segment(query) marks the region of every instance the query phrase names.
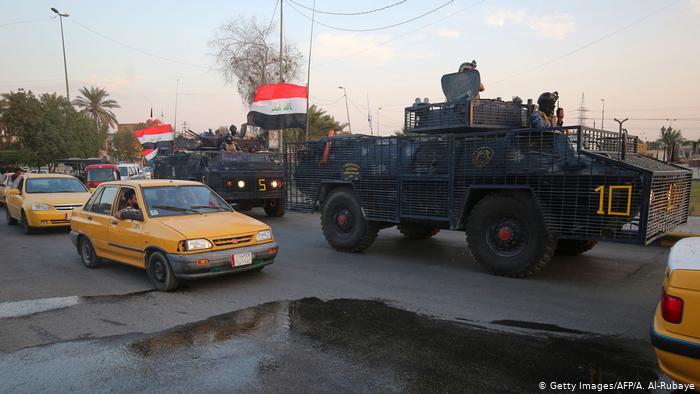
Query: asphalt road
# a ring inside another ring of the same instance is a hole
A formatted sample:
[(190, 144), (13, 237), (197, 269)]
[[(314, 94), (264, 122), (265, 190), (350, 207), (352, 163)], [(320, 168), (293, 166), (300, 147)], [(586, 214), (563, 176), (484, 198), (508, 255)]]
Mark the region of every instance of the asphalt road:
[[(83, 267), (66, 231), (52, 231), (28, 236), (0, 221), (0, 392), (4, 381), (12, 391), (91, 391), (91, 382), (99, 382), (101, 391), (169, 391), (245, 389), (255, 391), (286, 391), (306, 388), (312, 391), (456, 391), (467, 386), (477, 391), (537, 391), (534, 385), (546, 379), (583, 379), (596, 382), (618, 379), (656, 380), (658, 373), (647, 338), (650, 320), (658, 298), (668, 249), (616, 244), (600, 244), (584, 256), (556, 257), (549, 267), (528, 280), (488, 276), (466, 253), (463, 233), (442, 232), (429, 241), (407, 241), (394, 229), (383, 230), (374, 246), (362, 254), (341, 254), (328, 247), (320, 231), (318, 215), (291, 213), (280, 219), (267, 219), (260, 210), (249, 213), (272, 226), (281, 251), (275, 263), (261, 272), (190, 282), (174, 293), (153, 292), (142, 270), (110, 263), (93, 270)], [(29, 315), (3, 318), (3, 310), (17, 310), (17, 301), (36, 300), (29, 307), (55, 297), (63, 307)], [(202, 381), (205, 365), (214, 380)], [(135, 364), (147, 369), (149, 373), (134, 372)], [(203, 361), (195, 369), (193, 360)]]

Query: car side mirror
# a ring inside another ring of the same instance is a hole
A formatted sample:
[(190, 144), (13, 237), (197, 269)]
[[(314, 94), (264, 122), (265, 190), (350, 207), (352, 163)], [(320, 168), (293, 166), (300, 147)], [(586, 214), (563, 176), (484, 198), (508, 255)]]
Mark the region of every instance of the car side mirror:
[(128, 211), (123, 211), (121, 214), (121, 219), (124, 220), (129, 220), (142, 221), (144, 220), (143, 213), (139, 210), (126, 210)]
[(18, 189), (11, 189), (7, 191), (6, 190), (6, 195), (18, 195), (20, 194), (20, 190)]

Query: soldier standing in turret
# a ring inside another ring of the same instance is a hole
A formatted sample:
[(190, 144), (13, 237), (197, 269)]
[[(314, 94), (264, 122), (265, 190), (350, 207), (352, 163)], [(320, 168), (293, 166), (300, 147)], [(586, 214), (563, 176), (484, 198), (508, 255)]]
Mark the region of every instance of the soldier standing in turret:
[(536, 128), (544, 128), (557, 126), (557, 118), (555, 115), (555, 105), (558, 99), (558, 92), (545, 92), (540, 95), (538, 99), (538, 109), (531, 114), (531, 127)]

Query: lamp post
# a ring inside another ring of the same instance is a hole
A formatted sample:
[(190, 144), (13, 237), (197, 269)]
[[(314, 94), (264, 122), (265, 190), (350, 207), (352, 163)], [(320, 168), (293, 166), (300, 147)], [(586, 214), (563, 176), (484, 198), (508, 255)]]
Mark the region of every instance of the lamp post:
[(59, 16), (61, 32), (62, 46), (64, 65), (64, 70), (66, 90), (66, 95), (68, 100), (70, 101), (69, 90), (68, 78), (67, 73), (67, 67), (66, 56), (65, 45), (62, 21), (63, 17), (67, 17), (70, 15), (67, 13), (60, 13), (55, 7), (50, 9)]
[(604, 130), (604, 118), (605, 104), (605, 100), (603, 99), (601, 99), (602, 105), (601, 126), (601, 130)]
[(344, 95), (346, 107), (346, 111), (348, 123), (349, 132), (352, 133), (351, 124), (350, 120), (348, 102), (346, 89), (342, 86), (339, 86), (338, 88), (343, 90), (344, 91)]
[(380, 117), (379, 118), (380, 111), (382, 108), (380, 105), (377, 110), (377, 118), (376, 122), (377, 128), (377, 135), (380, 135), (379, 131), (380, 129), (379, 121)]
[(623, 161), (624, 160), (626, 155), (627, 134), (626, 129), (624, 135), (622, 126), (624, 122), (625, 122), (630, 118), (626, 118), (622, 120), (618, 120), (617, 118), (614, 118), (614, 122), (615, 120), (619, 125), (619, 131), (622, 141), (621, 157)]

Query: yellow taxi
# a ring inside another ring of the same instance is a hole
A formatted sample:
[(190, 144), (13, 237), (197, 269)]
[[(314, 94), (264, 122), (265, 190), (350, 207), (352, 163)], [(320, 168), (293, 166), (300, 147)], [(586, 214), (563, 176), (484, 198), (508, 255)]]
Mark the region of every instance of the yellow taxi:
[(660, 367), (665, 374), (679, 383), (688, 385), (693, 384), (696, 389), (700, 388), (700, 237), (681, 239), (672, 247), (668, 260), (668, 264), (660, 302), (657, 307), (651, 333), (651, 340), (657, 356)]
[(9, 187), (11, 187), (12, 182), (11, 180), (13, 173), (6, 173), (1, 175), (0, 176), (0, 206), (3, 206), (5, 203), (5, 194)]
[(239, 272), (259, 270), (273, 262), (278, 250), (270, 227), (259, 221), (234, 211), (232, 207), (205, 185), (197, 182), (172, 180), (128, 180), (102, 183), (90, 199), (82, 208), (75, 211), (71, 220), (71, 238), (85, 266), (92, 269), (104, 259), (143, 268), (158, 291), (169, 291), (176, 288), (179, 280), (198, 279)]
[(5, 193), (6, 212), (7, 224), (12, 225), (20, 223), (26, 233), (32, 233), (36, 228), (59, 227), (69, 227), (71, 216), (74, 209), (80, 207), (90, 198), (91, 194), (82, 182), (76, 178), (68, 175), (58, 174), (43, 174), (25, 173), (18, 178), (14, 182)]

